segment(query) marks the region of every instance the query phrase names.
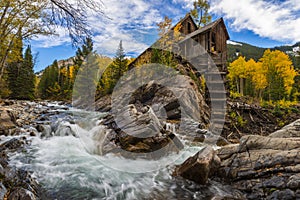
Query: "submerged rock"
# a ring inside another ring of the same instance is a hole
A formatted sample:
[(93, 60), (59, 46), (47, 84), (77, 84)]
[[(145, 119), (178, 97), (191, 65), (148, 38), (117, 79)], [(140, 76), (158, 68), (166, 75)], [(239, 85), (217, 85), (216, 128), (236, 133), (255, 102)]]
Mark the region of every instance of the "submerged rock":
[(25, 139), (24, 137), (20, 139), (14, 138), (8, 141), (1, 144), (0, 147), (0, 151), (4, 151), (8, 150), (12, 151), (16, 151), (21, 148), (22, 148), (25, 143), (26, 137)]
[(205, 184), (207, 183), (209, 178), (217, 171), (220, 164), (220, 159), (217, 157), (215, 152), (213, 148), (209, 146), (206, 146), (196, 154), (192, 157), (188, 158), (184, 163), (179, 166), (176, 167), (174, 174), (176, 176), (182, 176), (182, 177), (193, 181), (199, 184)]

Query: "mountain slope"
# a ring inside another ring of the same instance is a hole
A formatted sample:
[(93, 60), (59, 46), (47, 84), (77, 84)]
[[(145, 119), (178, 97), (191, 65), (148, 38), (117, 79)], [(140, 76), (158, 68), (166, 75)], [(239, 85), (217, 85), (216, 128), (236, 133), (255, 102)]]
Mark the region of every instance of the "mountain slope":
[(240, 42), (231, 41), (227, 43), (228, 55), (228, 61), (231, 62), (241, 55), (246, 57), (246, 60), (248, 60), (251, 58), (252, 58), (257, 61), (258, 61), (258, 59), (262, 57), (263, 54), (266, 49), (264, 48), (257, 47), (249, 44)]
[[(246, 57), (246, 61), (252, 58), (257, 61), (261, 58), (264, 52), (268, 48), (263, 48), (254, 46), (246, 43), (233, 41), (229, 41), (227, 42), (228, 56), (228, 61), (231, 62), (241, 55)], [(269, 49), (273, 50), (279, 50), (288, 54), (290, 57), (292, 61), (295, 68), (300, 69), (300, 42), (296, 43), (296, 44), (288, 46), (289, 45), (275, 47)]]

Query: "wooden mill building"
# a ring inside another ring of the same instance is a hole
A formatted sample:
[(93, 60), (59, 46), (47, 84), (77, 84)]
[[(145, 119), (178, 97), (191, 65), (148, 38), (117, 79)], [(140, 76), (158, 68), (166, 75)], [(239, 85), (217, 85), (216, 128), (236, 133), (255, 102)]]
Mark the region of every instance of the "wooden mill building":
[[(178, 42), (180, 47), (181, 53), (187, 60), (193, 59), (199, 59), (200, 62), (204, 60), (199, 58), (199, 55), (207, 53), (213, 60), (215, 64), (219, 69), (220, 72), (226, 72), (227, 56), (227, 45), (226, 41), (229, 40), (229, 35), (226, 28), (223, 18), (221, 18), (203, 27), (198, 28), (196, 24), (190, 14), (187, 14), (184, 18), (179, 21), (172, 29), (174, 29), (180, 23), (180, 31), (184, 37)], [(146, 50), (139, 56), (130, 64), (129, 69), (133, 68), (133, 67), (144, 63), (147, 58), (151, 56), (151, 47)], [(199, 44), (203, 47), (204, 48), (199, 48)], [(207, 63), (201, 63), (202, 64), (207, 65)]]
[[(222, 17), (219, 19), (203, 27), (198, 28), (190, 14), (188, 14), (183, 18), (170, 30), (180, 27), (179, 31), (182, 35), (178, 42), (176, 42), (176, 47), (178, 50), (180, 56), (175, 56), (175, 58), (179, 60), (179, 63), (187, 63), (183, 66), (186, 66), (188, 71), (192, 70), (193, 72), (200, 80), (202, 75), (203, 75), (206, 81), (206, 85), (208, 89), (205, 94), (208, 102), (211, 108), (211, 114), (210, 129), (212, 133), (217, 133), (222, 130), (225, 119), (226, 105), (226, 91), (224, 87), (224, 79), (227, 72), (227, 40), (229, 40), (229, 35)], [(152, 51), (157, 47), (154, 44), (139, 56), (129, 65), (129, 69), (151, 62)]]

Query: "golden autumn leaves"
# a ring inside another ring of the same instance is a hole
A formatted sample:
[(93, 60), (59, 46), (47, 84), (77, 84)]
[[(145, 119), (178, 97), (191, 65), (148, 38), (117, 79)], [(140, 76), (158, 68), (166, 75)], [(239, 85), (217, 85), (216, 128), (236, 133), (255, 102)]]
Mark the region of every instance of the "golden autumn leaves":
[(297, 75), (297, 73), (292, 64), (292, 62), (288, 56), (284, 53), (278, 50), (272, 51), (267, 49), (257, 63), (252, 59), (246, 61), (245, 57), (241, 57), (229, 64), (229, 71), (228, 78), (230, 81), (232, 89), (236, 91), (242, 95), (247, 95), (255, 97), (262, 98), (266, 100), (279, 100), (287, 98), (291, 95), (292, 87), (293, 89), (294, 80)]

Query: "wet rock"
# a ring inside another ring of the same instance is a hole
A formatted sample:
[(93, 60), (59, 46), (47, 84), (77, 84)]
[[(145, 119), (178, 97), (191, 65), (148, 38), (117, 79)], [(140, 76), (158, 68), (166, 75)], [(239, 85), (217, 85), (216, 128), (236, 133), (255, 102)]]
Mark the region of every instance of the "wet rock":
[[(102, 151), (104, 154), (110, 152), (118, 152), (125, 157), (132, 158), (146, 158), (157, 159), (170, 153), (177, 152), (184, 147), (183, 146), (179, 139), (171, 132), (164, 129), (160, 122), (150, 107), (144, 108), (144, 113), (138, 111), (134, 105), (129, 105), (122, 109), (118, 115), (116, 119), (110, 115), (106, 116), (100, 125), (105, 125), (108, 129), (106, 133), (105, 139), (103, 143)], [(103, 137), (100, 135), (101, 139)]]
[(8, 199), (9, 200), (36, 200), (37, 198), (33, 193), (23, 188), (18, 188), (16, 189), (9, 194)]
[(274, 188), (278, 189), (282, 189), (286, 188), (286, 179), (285, 177), (275, 176), (273, 177), (271, 177), (271, 178), (264, 181), (263, 181), (262, 185), (260, 185), (258, 184), (259, 187), (264, 188), (270, 188), (270, 189)]
[(5, 106), (10, 106), (16, 103), (15, 101), (11, 100), (5, 100), (4, 103)]
[(37, 128), (37, 131), (41, 132), (41, 133), (40, 137), (42, 138), (46, 137), (44, 138), (52, 137), (53, 135), (53, 133), (51, 125), (37, 125), (36, 130)]
[(35, 137), (36, 135), (36, 133), (32, 131), (29, 133), (30, 136)]
[(71, 128), (69, 123), (59, 123), (59, 124), (56, 128), (54, 135), (57, 136), (68, 136), (72, 135), (72, 136), (76, 137), (76, 133), (71, 129), (73, 128)]
[(208, 180), (208, 178), (212, 176), (216, 171), (218, 168), (220, 164), (220, 160), (216, 155), (215, 151), (210, 146), (206, 146), (200, 151), (192, 157), (188, 158), (184, 163), (179, 166), (176, 167), (174, 174), (176, 176), (182, 176), (182, 177), (193, 181), (200, 184), (206, 184)]
[(7, 190), (4, 185), (0, 182), (0, 199), (4, 199), (5, 196), (7, 192)]
[(35, 127), (38, 132), (42, 132), (44, 129), (43, 125), (39, 124)]
[(274, 191), (271, 195), (266, 198), (268, 200), (282, 200), (280, 199), (284, 200), (282, 199), (287, 200), (295, 200), (295, 194), (292, 190), (288, 189), (280, 191), (278, 190)]
[(95, 106), (95, 110), (101, 112), (109, 112), (111, 109), (111, 97), (112, 96), (109, 95), (105, 96), (96, 101)]
[(37, 196), (39, 190), (39, 186), (37, 182), (32, 178), (30, 173), (27, 171), (13, 167), (7, 164), (9, 160), (8, 153), (12, 153), (23, 149), (24, 145), (26, 142), (26, 137), (20, 138), (14, 138), (8, 141), (1, 144), (0, 149), (1, 154), (0, 155), (0, 197), (3, 197), (3, 195), (9, 199), (30, 199), (28, 200), (34, 199), (38, 199)]
[(14, 138), (10, 140), (1, 144), (0, 147), (0, 151), (9, 150), (13, 151), (18, 149), (22, 147), (25, 143), (26, 138), (16, 139), (18, 138)]
[(300, 189), (298, 189), (295, 194), (296, 198), (296, 199), (300, 199)]
[[(111, 129), (107, 129), (104, 136), (101, 135), (103, 134), (101, 133), (98, 134), (98, 138), (96, 135), (97, 138), (94, 137), (93, 140), (96, 141), (103, 141), (103, 143), (96, 144), (98, 149), (97, 153), (101, 155), (111, 153), (115, 153), (115, 154), (120, 152), (121, 151), (121, 147), (120, 146), (116, 144), (115, 140), (117, 136), (115, 131)], [(104, 139), (101, 138), (104, 137)]]

